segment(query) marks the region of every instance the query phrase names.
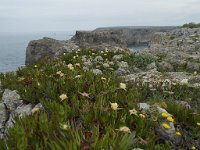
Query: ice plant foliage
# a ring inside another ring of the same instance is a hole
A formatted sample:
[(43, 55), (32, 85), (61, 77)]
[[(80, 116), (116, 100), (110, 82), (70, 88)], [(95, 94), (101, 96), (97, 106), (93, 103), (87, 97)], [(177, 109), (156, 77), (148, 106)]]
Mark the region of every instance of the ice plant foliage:
[[(43, 109), (33, 108), (30, 115), (20, 118), (16, 118), (14, 126), (8, 130), (6, 141), (0, 141), (0, 149), (98, 149), (106, 149), (121, 150), (134, 149), (140, 147), (143, 149), (163, 149), (170, 150), (172, 142), (160, 134), (155, 128), (159, 127), (167, 134), (173, 123), (176, 120), (173, 136), (178, 139), (184, 138), (184, 142), (189, 139), (190, 144), (182, 142), (177, 148), (184, 149), (191, 149), (192, 144), (198, 149), (200, 139), (199, 130), (200, 124), (199, 107), (198, 103), (188, 101), (192, 109), (188, 110), (176, 104), (179, 99), (191, 100), (200, 97), (199, 89), (188, 88), (187, 85), (180, 85), (179, 81), (165, 80), (168, 84), (170, 81), (170, 89), (174, 94), (165, 93), (168, 88), (163, 88), (163, 79), (156, 80), (154, 84), (147, 78), (142, 79), (134, 82), (130, 82), (114, 74), (119, 68), (118, 63), (112, 58), (116, 55), (122, 55), (121, 61), (127, 62), (130, 67), (135, 66), (142, 70), (150, 63), (162, 61), (150, 60), (150, 56), (146, 57), (142, 55), (131, 54), (119, 51), (115, 53), (111, 51), (96, 51), (91, 49), (89, 50), (75, 50), (68, 52), (60, 58), (53, 60), (45, 59), (38, 63), (33, 65), (28, 65), (22, 69), (18, 69), (15, 74), (0, 74), (0, 99), (1, 101), (5, 89), (17, 90), (22, 99), (27, 103), (31, 103), (33, 107), (40, 102), (43, 106)], [(147, 110), (142, 110), (136, 106), (144, 101), (152, 106)], [(102, 71), (102, 75), (94, 75), (91, 70), (97, 68)], [(162, 113), (157, 111), (157, 106), (163, 108), (167, 111)], [(104, 59), (98, 62), (94, 59), (99, 55)], [(157, 135), (161, 136), (165, 142), (159, 142)], [(90, 66), (84, 65), (87, 60), (91, 62)], [(105, 68), (103, 64), (109, 64), (109, 68)], [(146, 83), (142, 84), (144, 80)]]

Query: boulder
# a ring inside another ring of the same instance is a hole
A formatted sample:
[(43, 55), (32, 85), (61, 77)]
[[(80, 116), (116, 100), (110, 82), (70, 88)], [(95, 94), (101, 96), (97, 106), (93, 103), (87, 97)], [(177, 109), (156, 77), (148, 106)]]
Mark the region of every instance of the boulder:
[(6, 105), (7, 109), (11, 110), (9, 111), (14, 111), (17, 107), (23, 104), (23, 102), (20, 97), (20, 95), (18, 95), (16, 91), (12, 91), (8, 89), (5, 89), (4, 94), (3, 92), (2, 100), (5, 105)]

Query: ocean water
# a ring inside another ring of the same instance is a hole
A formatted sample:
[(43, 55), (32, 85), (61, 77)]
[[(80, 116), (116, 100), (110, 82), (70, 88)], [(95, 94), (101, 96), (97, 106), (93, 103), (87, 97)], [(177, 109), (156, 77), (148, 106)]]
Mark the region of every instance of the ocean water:
[(129, 45), (128, 48), (132, 51), (136, 52), (141, 51), (147, 48), (148, 48), (148, 44), (131, 44), (133, 45)]
[(3, 73), (11, 71), (15, 71), (18, 67), (26, 65), (25, 64), (25, 56), (26, 48), (29, 42), (29, 41), (34, 40), (41, 39), (44, 37), (49, 37), (61, 40), (66, 40), (71, 38), (71, 37), (76, 33), (72, 31), (70, 32), (62, 31), (64, 32), (54, 32), (34, 33), (0, 33), (0, 73), (4, 72)]

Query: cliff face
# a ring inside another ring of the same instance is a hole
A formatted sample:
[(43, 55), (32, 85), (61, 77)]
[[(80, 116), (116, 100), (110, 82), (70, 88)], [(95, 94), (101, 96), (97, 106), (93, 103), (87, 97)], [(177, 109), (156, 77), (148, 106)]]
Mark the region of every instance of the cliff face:
[(121, 47), (125, 48), (127, 46), (126, 43), (125, 39), (121, 38), (123, 37), (123, 34), (121, 30), (110, 31), (106, 31), (106, 30), (104, 31), (98, 31), (100, 32), (92, 31), (77, 31), (75, 35), (72, 39), (82, 48), (89, 48), (100, 49), (104, 49), (105, 47), (109, 48), (114, 47)]
[(99, 28), (94, 31), (96, 32), (100, 32), (104, 31), (113, 32), (119, 31), (121, 32), (121, 36), (120, 37), (125, 40), (126, 44), (129, 45), (137, 43), (148, 43), (152, 37), (153, 37), (154, 33), (159, 32), (168, 32), (177, 28), (178, 27), (129, 27), (123, 28), (117, 27), (115, 28)]

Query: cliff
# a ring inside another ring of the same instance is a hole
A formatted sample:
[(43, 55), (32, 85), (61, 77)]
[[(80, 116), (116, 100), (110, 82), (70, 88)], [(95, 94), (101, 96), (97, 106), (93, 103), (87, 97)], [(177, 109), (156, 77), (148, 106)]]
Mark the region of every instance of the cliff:
[(127, 49), (128, 44), (141, 43), (148, 43), (154, 34), (154, 33), (159, 32), (168, 32), (178, 27), (150, 27), (136, 28), (126, 27), (122, 28), (118, 27), (120, 28), (99, 28), (93, 31), (77, 31), (73, 38), (71, 40), (67, 41), (61, 41), (48, 38), (43, 38), (45, 39), (31, 41), (28, 46), (26, 52), (26, 64), (32, 64), (45, 57), (54, 58), (65, 52), (69, 51), (73, 49), (79, 49), (77, 48), (88, 49), (102, 50), (107, 49), (111, 50), (122, 49), (120, 48)]

